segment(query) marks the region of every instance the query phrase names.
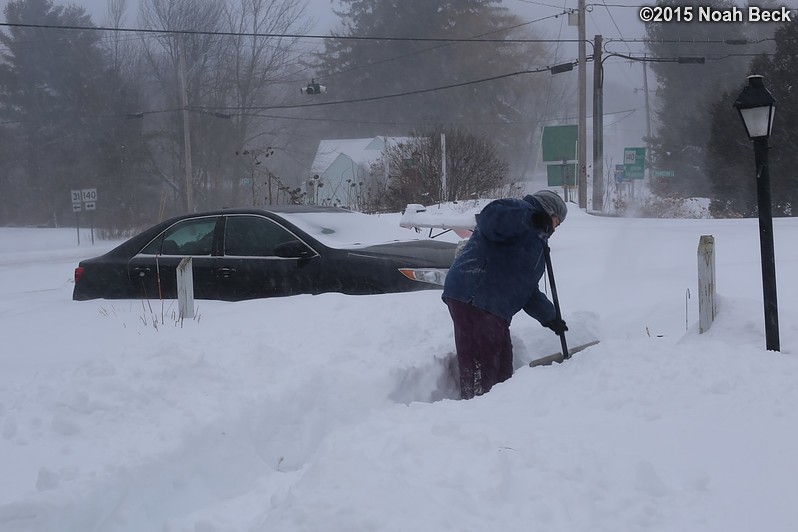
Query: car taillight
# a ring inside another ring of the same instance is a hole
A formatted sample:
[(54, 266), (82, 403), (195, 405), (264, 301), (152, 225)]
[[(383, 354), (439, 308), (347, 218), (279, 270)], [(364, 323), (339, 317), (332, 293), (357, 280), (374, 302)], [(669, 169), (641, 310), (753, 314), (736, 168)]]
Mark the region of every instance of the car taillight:
[(422, 269), (406, 268), (400, 268), (399, 271), (407, 278), (414, 281), (424, 282), (437, 285), (443, 285), (448, 269), (444, 269), (426, 268)]
[(79, 266), (75, 268), (74, 273), (74, 281), (76, 285), (83, 274), (85, 270), (84, 268)]

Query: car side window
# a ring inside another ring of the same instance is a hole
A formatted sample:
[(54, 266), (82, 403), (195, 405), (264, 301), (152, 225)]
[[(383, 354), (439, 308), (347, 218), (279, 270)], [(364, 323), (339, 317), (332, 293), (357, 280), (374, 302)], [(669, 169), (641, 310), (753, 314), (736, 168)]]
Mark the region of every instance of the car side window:
[(260, 216), (252, 216), (243, 215), (239, 216), (229, 216), (226, 221), (225, 236), (225, 256), (240, 256), (261, 257), (274, 256), (274, 247), (279, 244), (297, 239), (296, 237), (285, 229), (271, 220)]
[(161, 235), (145, 247), (140, 253), (144, 254), (183, 255), (203, 256), (211, 254), (214, 231), (217, 219), (216, 217), (201, 218), (184, 220), (171, 226)]

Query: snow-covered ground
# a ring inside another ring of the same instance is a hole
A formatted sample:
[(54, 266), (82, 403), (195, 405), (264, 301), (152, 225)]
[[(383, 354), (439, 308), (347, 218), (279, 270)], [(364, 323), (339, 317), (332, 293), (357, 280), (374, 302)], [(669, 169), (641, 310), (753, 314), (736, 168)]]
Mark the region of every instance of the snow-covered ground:
[[(774, 220), (782, 353), (765, 351), (757, 220), (653, 220), (592, 217), (573, 209), (551, 242), (557, 286), (572, 346), (598, 337), (602, 342), (558, 366), (528, 368), (527, 361), (558, 351), (558, 338), (522, 314), (511, 325), (518, 370), (512, 379), (473, 401), (454, 401), (444, 362), (454, 349), (451, 323), (438, 291), (358, 297), (330, 294), (232, 303), (199, 301), (197, 319), (176, 323), (174, 302), (104, 301), (73, 302), (71, 276), (77, 261), (112, 247), (106, 243), (76, 245), (75, 230), (0, 229), (0, 531), (176, 531), (211, 532), (254, 531), (477, 531), (618, 532), (622, 531), (785, 532), (798, 528), (798, 219)], [(703, 233), (716, 236), (718, 317), (708, 334), (697, 334), (697, 244)]]

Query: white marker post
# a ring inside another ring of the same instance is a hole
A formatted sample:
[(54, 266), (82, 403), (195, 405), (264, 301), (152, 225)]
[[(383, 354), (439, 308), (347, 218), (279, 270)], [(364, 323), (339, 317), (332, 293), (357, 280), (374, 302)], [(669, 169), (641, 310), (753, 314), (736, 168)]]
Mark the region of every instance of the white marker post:
[(90, 212), (90, 218), (91, 234), (92, 244), (94, 245), (93, 211), (96, 209), (97, 193), (97, 188), (91, 188), (87, 189), (83, 189), (81, 192), (81, 195), (85, 210)]
[(701, 235), (698, 247), (698, 287), (699, 309), (699, 333), (701, 334), (709, 330), (716, 315), (716, 303), (715, 299), (716, 291), (716, 284), (714, 244), (714, 237), (711, 235)]
[(193, 269), (191, 257), (186, 257), (181, 260), (177, 268), (177, 281), (178, 299), (179, 317), (181, 321), (185, 318), (193, 319), (195, 315), (194, 304), (193, 277)]

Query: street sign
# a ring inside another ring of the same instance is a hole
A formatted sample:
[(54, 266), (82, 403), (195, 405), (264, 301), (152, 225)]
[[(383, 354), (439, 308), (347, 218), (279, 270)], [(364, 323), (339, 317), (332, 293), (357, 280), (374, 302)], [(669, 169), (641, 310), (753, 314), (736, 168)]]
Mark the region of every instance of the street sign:
[(91, 234), (92, 244), (94, 244), (94, 234), (93, 213), (96, 209), (97, 193), (97, 188), (88, 188), (79, 190), (71, 190), (71, 195), (72, 209), (76, 216), (76, 225), (78, 245), (80, 245), (80, 212), (83, 210), (90, 211), (89, 217), (91, 226)]
[(646, 149), (643, 147), (624, 148), (624, 162), (625, 180), (644, 179), (645, 163), (645, 153)]
[(97, 188), (90, 188), (88, 189), (84, 189), (81, 191), (82, 195), (82, 202), (95, 202), (97, 199)]
[(561, 126), (544, 126), (542, 137), (542, 157), (544, 162), (555, 162), (572, 161), (577, 160), (576, 149), (578, 134), (578, 127), (575, 125), (565, 125)]
[(576, 186), (577, 174), (577, 164), (568, 164), (564, 165), (560, 164), (547, 164), (547, 186)]
[(623, 182), (626, 180), (625, 173), (624, 165), (620, 164), (615, 164), (614, 178), (617, 183)]
[(675, 171), (673, 170), (652, 170), (652, 176), (655, 177), (663, 178), (668, 177), (675, 177)]

